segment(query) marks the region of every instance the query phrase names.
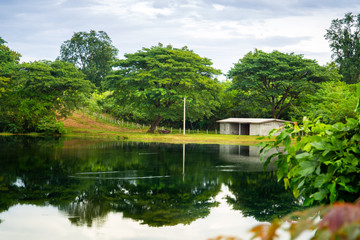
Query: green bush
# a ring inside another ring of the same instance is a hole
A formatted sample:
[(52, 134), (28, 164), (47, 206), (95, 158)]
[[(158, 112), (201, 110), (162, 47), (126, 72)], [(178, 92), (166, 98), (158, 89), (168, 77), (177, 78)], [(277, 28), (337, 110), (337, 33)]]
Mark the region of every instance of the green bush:
[(277, 173), (278, 180), (283, 180), (286, 187), (290, 187), (295, 197), (303, 197), (305, 206), (320, 204), (332, 203), (338, 201), (354, 202), (359, 197), (360, 175), (360, 150), (359, 146), (360, 138), (360, 119), (347, 119), (346, 123), (324, 124), (317, 120), (311, 121), (305, 118), (302, 125), (292, 124), (287, 124), (281, 133), (274, 140), (262, 144), (263, 146), (262, 153), (264, 154), (272, 148), (276, 148), (285, 147), (284, 151), (280, 151), (267, 158), (264, 166), (268, 165), (271, 159), (275, 159), (278, 168)]
[(57, 120), (51, 117), (44, 117), (38, 122), (37, 127), (37, 131), (42, 132), (53, 135), (54, 134), (65, 134), (66, 132), (64, 125), (64, 123), (60, 121), (55, 121)]

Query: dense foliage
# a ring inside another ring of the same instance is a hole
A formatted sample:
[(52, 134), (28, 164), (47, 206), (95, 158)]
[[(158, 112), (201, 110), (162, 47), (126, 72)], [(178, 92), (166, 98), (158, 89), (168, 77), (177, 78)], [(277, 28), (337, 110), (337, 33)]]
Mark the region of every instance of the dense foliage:
[(348, 13), (341, 19), (334, 19), (331, 24), (330, 28), (327, 31), (325, 37), (329, 42), (330, 47), (333, 53), (333, 57), (338, 65), (340, 66), (340, 72), (344, 77), (344, 81), (347, 83), (357, 83), (359, 78), (360, 72), (360, 14), (354, 16), (352, 13)]
[[(286, 54), (276, 51), (268, 53), (258, 50), (253, 51), (255, 52), (250, 52), (240, 59), (229, 72), (228, 76), (232, 78), (232, 89), (238, 90), (237, 99), (240, 103), (241, 108), (240, 111), (253, 113), (252, 108), (256, 109), (258, 113), (254, 114), (263, 114), (267, 117), (279, 118), (291, 105), (294, 101), (306, 94), (315, 92), (318, 83), (330, 80), (330, 75), (326, 68), (319, 66), (314, 60), (304, 59), (302, 55)], [(256, 115), (251, 117), (257, 117)]]
[(153, 122), (148, 132), (153, 132), (162, 119), (178, 120), (182, 118), (184, 98), (186, 98), (187, 110), (188, 118), (195, 120), (212, 115), (211, 111), (218, 105), (217, 96), (219, 92), (219, 84), (215, 76), (221, 72), (211, 67), (212, 63), (209, 59), (201, 57), (186, 47), (179, 49), (159, 44), (150, 48), (145, 48), (133, 54), (125, 54), (126, 59), (117, 61), (114, 66), (119, 69), (115, 71), (108, 78), (108, 84), (114, 91), (114, 95), (119, 105), (128, 106), (146, 114), (146, 118)]
[[(20, 58), (20, 54), (16, 52), (11, 50), (4, 44), (7, 42), (0, 37), (0, 102), (3, 93), (6, 92), (6, 85), (9, 84), (11, 75), (13, 74), (13, 72), (15, 65), (19, 63)], [(1, 110), (1, 105), (0, 108)]]
[[(286, 187), (290, 187), (296, 197), (302, 197), (306, 206), (325, 203), (332, 203), (336, 201), (342, 201), (353, 202), (358, 198), (360, 191), (360, 150), (358, 146), (360, 139), (360, 119), (347, 119), (347, 123), (338, 123), (331, 125), (321, 123), (319, 120), (311, 121), (304, 119), (303, 124), (299, 125), (295, 124), (288, 124), (284, 130), (278, 135), (274, 141), (270, 141), (264, 144), (263, 152), (265, 153), (271, 148), (279, 148), (284, 147), (284, 149), (270, 156), (265, 162), (265, 166), (269, 164), (270, 160), (274, 158), (278, 168), (277, 172), (278, 180), (283, 180)], [(296, 139), (296, 143), (292, 143), (292, 139)]]
[(0, 120), (0, 127), (2, 131), (15, 132), (28, 132), (33, 131), (55, 133), (53, 132), (63, 133), (62, 124), (57, 122), (57, 119), (68, 116), (71, 112), (77, 108), (91, 90), (92, 85), (89, 81), (85, 80), (83, 74), (76, 69), (72, 64), (58, 61), (53, 62), (41, 62), (23, 63), (16, 66), (14, 71), (11, 75), (5, 89), (5, 93), (1, 97), (2, 102), (0, 111), (2, 116)]
[(300, 119), (304, 116), (306, 116), (310, 119), (315, 119), (319, 117), (323, 123), (334, 124), (338, 122), (342, 122), (345, 123), (347, 118), (356, 118), (357, 114), (354, 110), (356, 106), (358, 99), (356, 95), (356, 84), (347, 84), (343, 82), (339, 81), (333, 82), (326, 82), (322, 83), (314, 94), (308, 94), (298, 101), (296, 105), (293, 105), (291, 110), (290, 116), (295, 119)]
[(105, 31), (97, 31), (91, 30), (89, 33), (85, 32), (78, 32), (73, 35), (71, 39), (66, 41), (61, 45), (60, 52), (60, 60), (72, 63), (77, 67), (85, 74), (86, 78), (96, 85), (97, 87), (101, 87), (101, 85), (106, 76), (111, 70), (111, 62), (115, 60), (117, 56), (118, 50), (113, 46), (110, 38)]

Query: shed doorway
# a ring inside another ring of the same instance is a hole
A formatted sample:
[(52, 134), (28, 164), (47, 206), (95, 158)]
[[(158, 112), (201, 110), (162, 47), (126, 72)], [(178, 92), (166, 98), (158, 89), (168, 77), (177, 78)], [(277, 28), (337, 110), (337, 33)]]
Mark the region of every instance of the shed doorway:
[(246, 123), (241, 123), (241, 127), (240, 131), (241, 135), (250, 135), (250, 124)]

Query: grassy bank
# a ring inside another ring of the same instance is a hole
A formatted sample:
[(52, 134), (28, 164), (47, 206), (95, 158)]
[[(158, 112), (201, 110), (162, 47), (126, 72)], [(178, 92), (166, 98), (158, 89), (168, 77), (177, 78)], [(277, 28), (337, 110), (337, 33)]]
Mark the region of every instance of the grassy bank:
[(67, 132), (66, 136), (79, 137), (104, 138), (111, 140), (123, 140), (136, 141), (153, 142), (176, 143), (194, 143), (217, 144), (230, 144), (253, 145), (260, 142), (257, 136), (220, 135), (220, 134), (193, 133), (184, 135), (179, 133), (161, 134), (157, 133), (151, 134), (146, 133), (146, 129), (137, 129), (120, 127), (119, 125), (109, 123), (86, 114), (77, 112), (72, 116), (64, 121)]

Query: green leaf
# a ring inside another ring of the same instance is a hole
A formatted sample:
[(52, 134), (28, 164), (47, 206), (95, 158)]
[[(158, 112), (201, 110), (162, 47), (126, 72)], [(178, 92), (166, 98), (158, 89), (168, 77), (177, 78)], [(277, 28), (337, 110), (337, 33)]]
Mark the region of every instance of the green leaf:
[(312, 147), (316, 148), (318, 150), (325, 150), (326, 148), (326, 143), (324, 142), (312, 142), (310, 143)]
[(288, 178), (284, 178), (284, 185), (286, 190), (289, 186), (290, 189), (290, 183)]
[(291, 139), (288, 134), (286, 138), (285, 136), (285, 140), (284, 138), (283, 143), (284, 144), (285, 148), (289, 148), (291, 144)]
[(298, 172), (299, 175), (304, 176), (314, 173), (315, 169), (318, 164), (317, 162), (313, 161), (303, 161), (299, 163), (299, 167)]
[(307, 158), (311, 155), (307, 152), (303, 152), (305, 153), (298, 154), (294, 157), (299, 160), (306, 158)]
[(359, 112), (360, 110), (360, 83), (358, 83), (357, 86), (357, 94), (358, 98), (357, 105), (355, 109), (355, 112)]
[(330, 186), (330, 203), (332, 203), (336, 201), (337, 199), (336, 183), (335, 180)]
[(326, 197), (327, 193), (324, 189), (320, 189), (320, 190), (312, 195), (313, 198), (317, 201), (321, 201)]
[(314, 187), (319, 188), (322, 186), (325, 181), (325, 179), (326, 175), (324, 174), (322, 174), (318, 176), (315, 178), (314, 185)]
[(304, 151), (309, 152), (310, 152), (311, 148), (311, 144), (309, 143), (307, 143), (303, 148)]

